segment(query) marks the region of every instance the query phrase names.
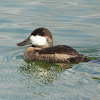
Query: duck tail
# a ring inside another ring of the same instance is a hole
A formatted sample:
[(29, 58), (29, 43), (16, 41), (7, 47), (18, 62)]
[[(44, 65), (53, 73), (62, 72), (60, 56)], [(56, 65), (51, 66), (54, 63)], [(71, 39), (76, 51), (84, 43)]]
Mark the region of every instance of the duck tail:
[(87, 57), (81, 54), (82, 60), (82, 62), (88, 62), (89, 60)]

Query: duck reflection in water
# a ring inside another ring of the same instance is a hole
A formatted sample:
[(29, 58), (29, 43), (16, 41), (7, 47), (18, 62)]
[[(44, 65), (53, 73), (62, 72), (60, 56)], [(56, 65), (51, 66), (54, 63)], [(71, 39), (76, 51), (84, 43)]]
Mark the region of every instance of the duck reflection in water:
[(53, 63), (41, 61), (37, 61), (33, 62), (31, 61), (25, 60), (25, 62), (21, 67), (20, 65), (19, 71), (24, 74), (26, 78), (25, 79), (26, 82), (27, 78), (29, 82), (29, 79), (34, 81), (31, 81), (35, 83), (33, 84), (37, 84), (37, 83), (41, 84), (45, 84), (52, 83), (54, 79), (55, 81), (65, 69), (66, 68), (60, 67), (62, 66), (57, 63)]

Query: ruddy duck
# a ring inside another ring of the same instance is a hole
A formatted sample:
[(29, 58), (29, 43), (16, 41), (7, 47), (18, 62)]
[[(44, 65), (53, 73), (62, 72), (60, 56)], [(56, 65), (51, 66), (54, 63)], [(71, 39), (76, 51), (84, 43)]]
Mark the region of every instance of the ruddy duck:
[(88, 60), (84, 55), (80, 54), (74, 49), (70, 47), (65, 45), (61, 45), (53, 46), (53, 41), (51, 32), (48, 29), (44, 28), (39, 28), (35, 30), (34, 30), (28, 38), (22, 42), (21, 42), (16, 45), (21, 46), (22, 46), (30, 44), (32, 44), (32, 46), (30, 46), (25, 50), (24, 54), (24, 58), (28, 60), (33, 60), (31, 61), (36, 60), (44, 61), (55, 62), (71, 63), (73, 62), (74, 63), (83, 62), (87, 62)]

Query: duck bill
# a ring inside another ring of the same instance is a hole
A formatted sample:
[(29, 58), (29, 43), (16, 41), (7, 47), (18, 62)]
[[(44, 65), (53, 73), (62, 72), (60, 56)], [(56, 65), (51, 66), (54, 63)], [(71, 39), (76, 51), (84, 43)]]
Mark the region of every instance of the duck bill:
[(27, 45), (32, 44), (32, 43), (28, 37), (27, 39), (19, 43), (17, 43), (17, 46), (23, 46)]

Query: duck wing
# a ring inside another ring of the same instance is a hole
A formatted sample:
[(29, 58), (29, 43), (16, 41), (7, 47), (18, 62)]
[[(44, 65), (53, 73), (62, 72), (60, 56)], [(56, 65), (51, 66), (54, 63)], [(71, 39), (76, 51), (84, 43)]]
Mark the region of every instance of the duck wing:
[(62, 54), (75, 55), (80, 55), (76, 50), (68, 46), (64, 45), (59, 45), (55, 46), (41, 50), (38, 52), (41, 54), (56, 54), (54, 53), (58, 54)]
[(37, 59), (46, 61), (59, 62), (71, 63), (74, 62), (74, 63), (78, 62), (76, 63), (81, 62), (87, 62), (88, 60), (84, 55), (80, 54), (74, 49), (68, 46), (64, 45), (56, 45), (58, 46), (49, 47), (51, 48), (46, 48), (42, 50), (39, 51), (39, 58)]

